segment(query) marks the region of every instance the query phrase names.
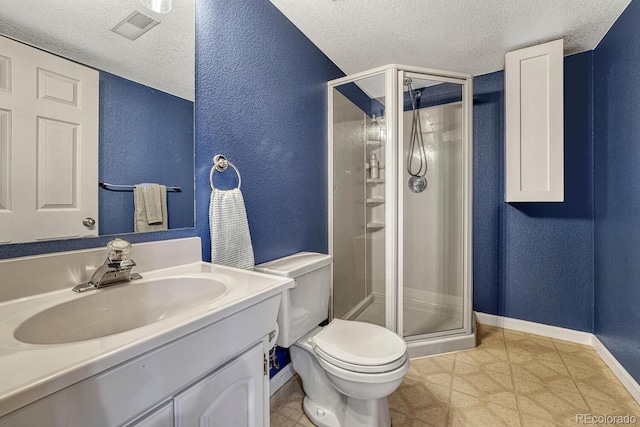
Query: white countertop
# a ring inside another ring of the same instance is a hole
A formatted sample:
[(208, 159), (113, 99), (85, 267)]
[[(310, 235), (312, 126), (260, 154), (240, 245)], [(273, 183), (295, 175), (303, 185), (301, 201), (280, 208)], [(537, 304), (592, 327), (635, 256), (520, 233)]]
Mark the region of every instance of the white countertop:
[(229, 288), (226, 293), (214, 301), (191, 310), (135, 329), (95, 339), (70, 343), (38, 345), (20, 342), (14, 336), (14, 332), (19, 325), (32, 316), (52, 306), (100, 292), (109, 292), (109, 288), (81, 293), (72, 292), (70, 288), (0, 303), (0, 417), (41, 398), (194, 331), (211, 324), (275, 295), (293, 286), (294, 280), (200, 262), (165, 269), (142, 272), (143, 280), (115, 286), (132, 286), (156, 278), (200, 274), (210, 276), (227, 283)]

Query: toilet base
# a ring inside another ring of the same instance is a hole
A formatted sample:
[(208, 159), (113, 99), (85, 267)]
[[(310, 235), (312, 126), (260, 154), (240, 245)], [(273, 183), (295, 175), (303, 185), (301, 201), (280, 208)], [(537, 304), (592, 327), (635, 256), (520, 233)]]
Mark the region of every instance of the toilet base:
[(305, 395), (303, 402), (303, 409), (308, 418), (318, 427), (342, 427), (342, 425), (335, 413), (328, 409), (320, 406), (311, 401), (308, 396)]
[(361, 400), (350, 397), (348, 397), (344, 425), (347, 427), (391, 427), (391, 420), (387, 396), (381, 399)]
[(318, 427), (391, 427), (391, 418), (387, 398), (375, 400), (360, 400), (352, 398), (347, 398), (346, 410), (343, 422), (332, 412), (328, 409), (320, 406), (311, 401), (306, 395), (303, 401), (303, 409), (308, 418)]

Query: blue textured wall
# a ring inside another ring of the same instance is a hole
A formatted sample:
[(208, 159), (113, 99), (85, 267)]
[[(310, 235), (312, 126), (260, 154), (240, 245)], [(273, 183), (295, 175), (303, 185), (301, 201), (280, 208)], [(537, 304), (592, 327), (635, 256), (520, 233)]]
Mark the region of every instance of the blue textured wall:
[(476, 77), (474, 82), (474, 307), (478, 311), (586, 331), (593, 331), (593, 120), (593, 52), (587, 52), (565, 58), (564, 96), (565, 100), (565, 203), (504, 203), (503, 169), (504, 159), (504, 85), (502, 72)]
[[(208, 220), (208, 202), (210, 191), (208, 180), (212, 157), (218, 153), (226, 155), (242, 173), (242, 190), (245, 200), (255, 256), (258, 263), (300, 251), (327, 251), (327, 192), (326, 169), (327, 147), (327, 99), (326, 82), (344, 74), (267, 0), (206, 0), (197, 2), (196, 57), (196, 146), (197, 230), (203, 241), (203, 259), (211, 259)], [(225, 185), (224, 178), (231, 171), (215, 175), (216, 187)]]
[[(100, 72), (99, 169), (99, 181), (117, 184), (136, 184), (146, 182), (181, 187), (182, 192), (167, 192), (167, 206), (170, 229), (194, 227), (194, 121), (193, 102), (171, 95), (105, 72)], [(112, 191), (99, 188), (99, 234), (104, 235), (133, 232), (134, 214), (133, 191)]]
[(640, 1), (634, 0), (595, 49), (595, 139), (596, 143), (595, 188), (595, 332), (598, 337), (633, 376), (640, 382), (640, 167), (640, 54)]

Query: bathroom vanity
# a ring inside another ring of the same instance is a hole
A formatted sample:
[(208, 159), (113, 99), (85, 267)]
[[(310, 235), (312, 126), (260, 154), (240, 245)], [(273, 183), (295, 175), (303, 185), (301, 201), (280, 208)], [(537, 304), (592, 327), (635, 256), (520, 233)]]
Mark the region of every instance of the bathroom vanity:
[[(198, 238), (135, 245), (131, 253), (143, 278), (130, 283), (78, 294), (70, 290), (76, 283), (67, 281), (61, 289), (41, 289), (43, 280), (60, 284), (67, 277), (90, 277), (91, 269), (81, 271), (89, 264), (96, 266), (102, 261), (103, 249), (38, 256), (0, 262), (3, 288), (13, 288), (7, 294), (17, 297), (0, 303), (0, 426), (32, 425), (45, 426), (76, 425), (107, 426), (194, 426), (208, 419), (217, 425), (260, 426), (269, 424), (267, 352), (270, 346), (269, 335), (274, 329), (282, 292), (293, 285), (294, 281), (192, 260), (200, 257), (200, 243)], [(54, 265), (65, 266), (57, 271), (42, 276), (42, 272)]]

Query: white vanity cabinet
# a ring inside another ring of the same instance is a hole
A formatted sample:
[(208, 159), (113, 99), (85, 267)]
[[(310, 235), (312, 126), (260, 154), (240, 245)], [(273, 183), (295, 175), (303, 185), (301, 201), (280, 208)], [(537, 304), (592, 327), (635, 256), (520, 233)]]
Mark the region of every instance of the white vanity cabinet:
[[(180, 426), (261, 427), (268, 426), (268, 372), (265, 368), (268, 336), (274, 327), (281, 296), (277, 294), (221, 320), (103, 372), (81, 381), (23, 407), (0, 418), (0, 427), (31, 426), (48, 427), (71, 426), (111, 427), (115, 426), (158, 427)], [(209, 419), (208, 423), (199, 420)]]
[(181, 393), (174, 398), (175, 422), (175, 427), (206, 426), (226, 426), (243, 427), (264, 426), (265, 386), (263, 368), (263, 356), (262, 345), (251, 349), (230, 363)]
[(159, 408), (146, 415), (141, 419), (129, 425), (128, 427), (174, 427), (174, 405), (172, 401), (166, 403)]
[(173, 400), (154, 410), (149, 414), (129, 425), (128, 427), (186, 427), (207, 425), (208, 426), (257, 427), (266, 425), (266, 385), (263, 364), (264, 357), (263, 344), (259, 343), (235, 359), (173, 397)]

